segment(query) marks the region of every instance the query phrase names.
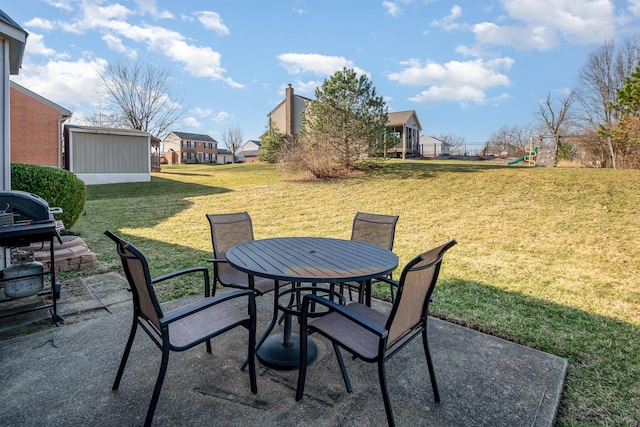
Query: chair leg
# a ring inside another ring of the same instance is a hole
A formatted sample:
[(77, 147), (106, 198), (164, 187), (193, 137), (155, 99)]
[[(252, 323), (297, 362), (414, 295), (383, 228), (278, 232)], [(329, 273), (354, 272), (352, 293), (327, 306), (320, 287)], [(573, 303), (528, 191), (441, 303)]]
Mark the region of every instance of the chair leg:
[(130, 352), (136, 334), (137, 328), (137, 316), (134, 316), (129, 336), (119, 367), (116, 377), (112, 386), (112, 390), (117, 390), (119, 386)]
[(349, 393), (353, 392), (352, 391), (352, 386), (347, 372), (344, 363), (341, 353), (338, 346), (334, 343), (333, 342), (334, 351), (336, 355), (346, 388)]
[(385, 408), (388, 424), (391, 427), (396, 425), (394, 420), (393, 413), (386, 383), (386, 378), (384, 366), (384, 360), (382, 357), (378, 362), (378, 368), (379, 380)]
[(296, 401), (301, 400), (303, 396), (306, 376), (308, 352), (307, 348), (308, 342), (308, 335), (306, 318), (303, 313), (302, 322), (300, 326), (299, 342), (300, 348), (299, 354), (300, 358), (299, 367), (298, 382), (296, 392)]
[(147, 427), (151, 426), (157, 404), (162, 387), (164, 379), (168, 365), (169, 353), (169, 346), (166, 338), (162, 350), (162, 360), (160, 368), (150, 404), (147, 413), (145, 420), (144, 426)]
[(436, 379), (435, 372), (429, 348), (427, 334), (426, 323), (422, 331), (423, 344), (428, 366), (428, 369), (435, 401), (436, 403), (440, 402), (440, 397)]
[(255, 363), (256, 341), (255, 339), (256, 331), (256, 325), (255, 302), (254, 298), (250, 298), (250, 305), (249, 310), (250, 318), (248, 327), (249, 331), (248, 356), (248, 360), (250, 380), (251, 390), (253, 394), (257, 394), (256, 366)]
[(212, 353), (211, 340), (206, 340), (206, 350), (208, 353)]

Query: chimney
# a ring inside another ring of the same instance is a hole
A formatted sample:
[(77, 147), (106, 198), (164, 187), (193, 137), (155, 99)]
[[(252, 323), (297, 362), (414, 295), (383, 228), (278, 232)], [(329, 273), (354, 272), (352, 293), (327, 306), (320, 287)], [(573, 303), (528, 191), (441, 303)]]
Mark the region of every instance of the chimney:
[(285, 106), (285, 127), (284, 131), (285, 135), (294, 135), (294, 90), (291, 84), (288, 84), (286, 89)]

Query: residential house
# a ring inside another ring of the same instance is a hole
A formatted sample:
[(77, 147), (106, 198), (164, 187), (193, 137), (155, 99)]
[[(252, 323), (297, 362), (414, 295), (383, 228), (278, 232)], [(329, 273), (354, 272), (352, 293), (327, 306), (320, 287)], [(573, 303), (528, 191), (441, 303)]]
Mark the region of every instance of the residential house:
[(450, 144), (428, 135), (421, 135), (419, 145), (420, 143), (420, 156), (425, 157), (433, 157), (450, 154)]
[(285, 90), (285, 99), (268, 114), (269, 122), (269, 126), (276, 129), (287, 137), (291, 137), (295, 138), (301, 129), (302, 121), (302, 116), (305, 112), (307, 103), (312, 100), (295, 94), (292, 86), (290, 83)]
[(399, 138), (400, 142), (394, 147), (388, 150), (387, 153), (392, 153), (403, 159), (407, 157), (417, 157), (421, 155), (420, 146), (420, 133), (422, 129), (415, 110), (404, 111), (388, 113), (388, 118), (387, 127)]
[(218, 149), (217, 156), (217, 163), (220, 164), (225, 164), (234, 163), (233, 158), (233, 156), (230, 150), (226, 149)]
[(238, 153), (238, 157), (241, 162), (247, 162), (247, 163), (259, 161), (259, 156), (261, 149), (261, 142), (257, 140), (249, 140), (241, 146)]
[(72, 172), (87, 185), (130, 182), (150, 182), (151, 156), (151, 135), (147, 132), (131, 129), (124, 129), (71, 125), (65, 125), (64, 129), (65, 149), (65, 168)]
[(208, 135), (182, 132), (172, 131), (163, 139), (164, 156), (168, 164), (217, 163), (218, 142)]
[(11, 162), (63, 168), (63, 123), (72, 116), (72, 112), (31, 91), (11, 80), (10, 84), (11, 90), (10, 100), (11, 116)]
[[(406, 156), (417, 157), (420, 155), (420, 133), (422, 129), (415, 110), (411, 110), (391, 113), (388, 113), (388, 120), (387, 127), (391, 129), (400, 140), (399, 144), (388, 151), (404, 159)], [(292, 85), (289, 84), (285, 92), (285, 99), (268, 114), (269, 121), (269, 125), (276, 128), (287, 137), (296, 137), (300, 130), (302, 125), (302, 116), (306, 109), (307, 104), (313, 100), (295, 94)]]

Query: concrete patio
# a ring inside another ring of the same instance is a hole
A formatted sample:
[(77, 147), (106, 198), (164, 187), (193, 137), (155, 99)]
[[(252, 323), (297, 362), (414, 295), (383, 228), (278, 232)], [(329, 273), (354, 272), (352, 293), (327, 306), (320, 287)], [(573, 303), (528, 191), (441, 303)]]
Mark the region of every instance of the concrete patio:
[[(139, 425), (143, 423), (160, 363), (160, 352), (143, 332), (138, 333), (119, 391), (112, 392), (111, 387), (127, 337), (131, 320), (131, 303), (124, 279), (114, 272), (63, 284), (57, 311), (67, 320), (61, 327), (50, 326), (47, 309), (0, 320), (0, 400), (3, 404), (1, 425), (16, 426), (62, 425), (67, 426), (99, 425), (104, 426)], [(375, 366), (344, 357), (354, 390), (351, 394), (346, 392), (334, 354), (327, 342), (316, 337), (319, 358), (309, 367), (304, 399), (295, 402), (297, 371), (277, 371), (258, 365), (258, 395), (250, 393), (248, 373), (238, 369), (246, 353), (246, 330), (238, 328), (213, 340), (213, 354), (209, 355), (202, 346), (180, 353), (172, 353), (154, 421), (156, 426), (199, 425), (247, 426), (350, 425), (387, 425)], [(388, 383), (397, 426), (553, 426), (568, 366), (565, 359), (436, 319), (429, 319), (429, 336), (442, 402), (434, 403), (421, 341), (415, 340), (387, 363)], [(270, 317), (272, 296), (257, 298), (260, 334)], [(190, 297), (168, 303), (172, 307), (189, 302)], [(385, 310), (390, 305), (374, 300), (375, 307)]]

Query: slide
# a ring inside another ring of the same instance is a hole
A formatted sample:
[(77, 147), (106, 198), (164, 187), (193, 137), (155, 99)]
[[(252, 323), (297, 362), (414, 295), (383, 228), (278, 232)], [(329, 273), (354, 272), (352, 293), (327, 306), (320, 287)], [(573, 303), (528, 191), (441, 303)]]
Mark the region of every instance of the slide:
[(526, 153), (520, 157), (506, 164), (511, 165), (527, 160), (528, 162), (528, 156), (533, 156), (534, 160), (537, 154), (539, 147), (535, 147), (533, 151)]

